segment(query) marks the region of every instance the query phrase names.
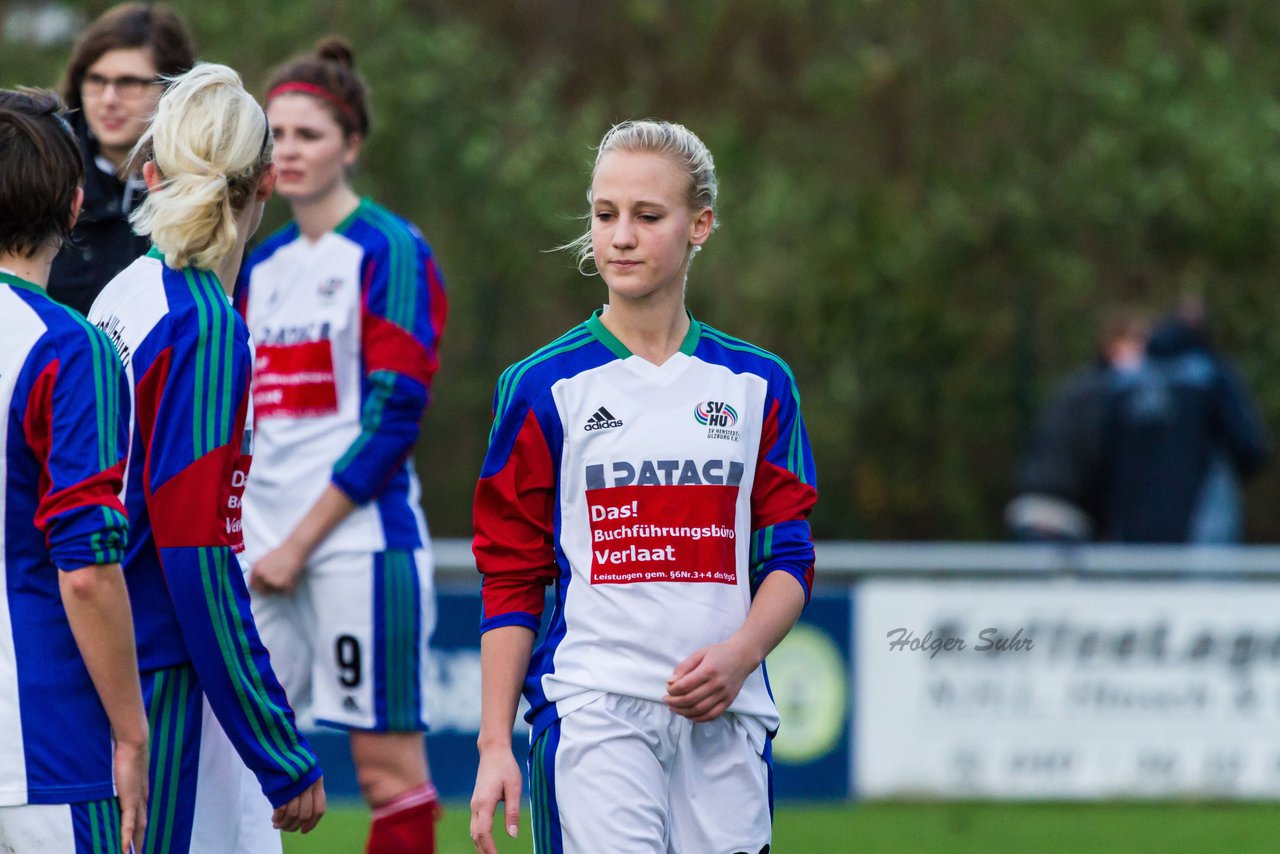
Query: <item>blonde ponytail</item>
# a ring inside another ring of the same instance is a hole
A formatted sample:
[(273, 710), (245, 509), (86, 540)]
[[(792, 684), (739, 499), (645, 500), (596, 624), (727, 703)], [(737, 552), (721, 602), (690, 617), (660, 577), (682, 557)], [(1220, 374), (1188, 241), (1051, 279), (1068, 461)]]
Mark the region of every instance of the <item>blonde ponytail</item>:
[(136, 233), (150, 236), (170, 267), (177, 269), (189, 266), (210, 270), (235, 249), (237, 239), (236, 217), (251, 199), (271, 160), (271, 139), (264, 112), (243, 87), (239, 74), (224, 65), (202, 63), (174, 79), (161, 99), (151, 125), (136, 148), (152, 161), (162, 181), (130, 217)]

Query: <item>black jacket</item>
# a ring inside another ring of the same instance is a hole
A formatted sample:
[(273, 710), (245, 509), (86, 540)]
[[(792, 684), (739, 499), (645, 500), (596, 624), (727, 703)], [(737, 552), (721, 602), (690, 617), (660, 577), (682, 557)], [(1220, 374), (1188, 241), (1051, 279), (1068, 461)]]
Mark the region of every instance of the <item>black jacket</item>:
[(98, 294), (113, 277), (150, 248), (149, 239), (134, 234), (127, 219), (131, 210), (141, 204), (146, 191), (135, 191), (129, 209), (122, 208), (125, 184), (114, 175), (104, 172), (96, 165), (97, 143), (90, 134), (82, 113), (78, 112), (69, 117), (76, 132), (85, 164), (84, 206), (70, 239), (56, 256), (51, 270), (48, 292), (52, 298), (86, 314)]
[(1235, 367), (1214, 351), (1197, 331), (1176, 322), (1164, 324), (1152, 335), (1144, 368), (1114, 382), (1109, 412), (1105, 454), (1108, 475), (1105, 538), (1123, 542), (1188, 543), (1213, 458), (1216, 453), (1224, 455), (1239, 478), (1247, 478), (1261, 468), (1270, 454), (1270, 437), (1244, 382)]
[(1109, 369), (1099, 360), (1072, 374), (1055, 390), (1044, 406), (1029, 444), (1020, 462), (1015, 479), (1015, 494), (1042, 496), (1062, 502), (1084, 513), (1096, 530), (1102, 508), (1103, 433), (1109, 394)]

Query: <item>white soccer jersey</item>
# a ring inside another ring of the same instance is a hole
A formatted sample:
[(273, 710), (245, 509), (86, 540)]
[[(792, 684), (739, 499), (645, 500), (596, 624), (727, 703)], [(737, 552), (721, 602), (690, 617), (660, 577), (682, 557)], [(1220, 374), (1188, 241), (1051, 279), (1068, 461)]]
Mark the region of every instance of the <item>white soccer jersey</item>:
[[(681, 350), (660, 367), (631, 355), (595, 316), (503, 374), (497, 391), (491, 444), (476, 493), (474, 549), (484, 580), (483, 631), (510, 624), (538, 628), (544, 584), (556, 583), (556, 606), (545, 639), (536, 650), (525, 687), (535, 732), (605, 692), (661, 701), (674, 668), (697, 649), (725, 640), (743, 624), (760, 580), (773, 570), (791, 573), (809, 593), (814, 556), (806, 515), (816, 499), (813, 463), (800, 414), (795, 384), (784, 364), (774, 356), (694, 321)], [(760, 717), (772, 731), (779, 721), (761, 667), (749, 677), (729, 711)]]
[(426, 542), (426, 525), (419, 507), (420, 487), (410, 456), (437, 363), (436, 350), (445, 319), (445, 294), (429, 248), (413, 226), (365, 199), (342, 224), (313, 243), (292, 223), (257, 247), (246, 263), (237, 286), (236, 303), (245, 318), (257, 348), (254, 374), (255, 454), (244, 505), (246, 557), (252, 563), (280, 544), (331, 482), (359, 506), (315, 551), (314, 561), (339, 551), (379, 551), (391, 548), (415, 549)]

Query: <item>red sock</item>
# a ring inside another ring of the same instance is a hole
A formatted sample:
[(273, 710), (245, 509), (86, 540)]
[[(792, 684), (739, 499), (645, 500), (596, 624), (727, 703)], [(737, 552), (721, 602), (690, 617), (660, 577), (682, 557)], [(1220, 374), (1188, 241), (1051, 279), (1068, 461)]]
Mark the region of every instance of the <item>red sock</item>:
[(410, 790), (390, 802), (374, 810), (365, 854), (435, 854), (435, 824), (439, 806), (437, 792), (433, 784), (429, 782), (421, 786)]

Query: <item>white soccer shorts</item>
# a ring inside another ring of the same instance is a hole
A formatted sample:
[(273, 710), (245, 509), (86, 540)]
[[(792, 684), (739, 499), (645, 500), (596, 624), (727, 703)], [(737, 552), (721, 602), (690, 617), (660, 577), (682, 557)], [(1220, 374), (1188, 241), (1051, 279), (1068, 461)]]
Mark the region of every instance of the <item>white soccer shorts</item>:
[(435, 624), (433, 562), (429, 548), (334, 554), (309, 565), (291, 595), (251, 593), (255, 624), (299, 723), (368, 731), (410, 732), (427, 730), (429, 721), (426, 684), (429, 639)]
[(537, 854), (599, 854), (765, 854), (771, 838), (771, 772), (766, 756), (767, 732), (756, 718), (726, 713), (714, 721), (695, 724), (669, 710), (663, 703), (620, 695), (606, 694), (547, 727), (531, 747), (530, 762), (535, 844)]

